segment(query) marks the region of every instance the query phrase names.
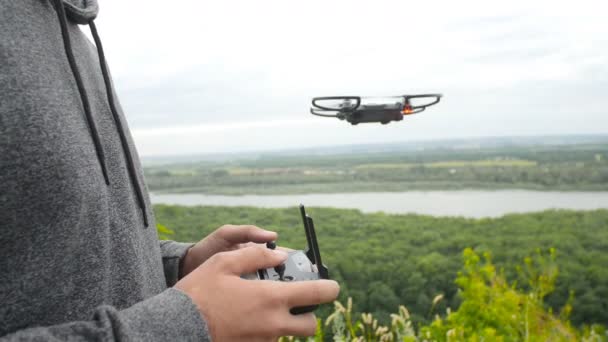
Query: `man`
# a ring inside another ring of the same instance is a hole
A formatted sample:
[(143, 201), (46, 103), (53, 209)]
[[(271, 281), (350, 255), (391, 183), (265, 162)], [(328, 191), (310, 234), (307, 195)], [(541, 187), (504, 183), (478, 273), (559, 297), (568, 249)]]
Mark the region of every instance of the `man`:
[[(173, 341), (204, 340), (272, 340), (282, 335), (312, 335), (316, 324), (313, 314), (291, 315), (288, 308), (333, 301), (340, 290), (334, 281), (287, 283), (243, 280), (239, 275), (279, 264), (287, 258), (285, 252), (269, 250), (254, 244), (274, 240), (278, 235), (253, 226), (223, 226), (195, 245), (158, 240), (152, 211), (139, 160), (109, 76), (102, 46), (93, 21), (97, 14), (97, 2), (93, 0), (0, 0), (0, 226), (0, 341), (29, 340)], [(95, 40), (95, 46), (80, 32), (78, 25), (89, 25)]]

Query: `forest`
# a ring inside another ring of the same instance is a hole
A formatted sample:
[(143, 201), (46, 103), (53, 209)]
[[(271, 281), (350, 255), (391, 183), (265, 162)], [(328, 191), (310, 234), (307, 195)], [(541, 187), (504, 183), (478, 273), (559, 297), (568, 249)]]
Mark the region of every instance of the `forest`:
[[(315, 220), (321, 252), (330, 271), (330, 276), (341, 284), (340, 302), (345, 303), (352, 297), (354, 314), (369, 313), (381, 324), (390, 325), (394, 314), (401, 304), (409, 310), (408, 318), (416, 328), (434, 323), (434, 314), (458, 309), (465, 298), (457, 283), (463, 263), (463, 252), (469, 247), (472, 253), (484, 255), (495, 265), (497, 274), (510, 280), (525, 292), (532, 290), (520, 265), (528, 257), (552, 251), (556, 268), (554, 288), (543, 297), (543, 307), (550, 312), (559, 312), (566, 304), (572, 307), (569, 318), (574, 326), (608, 323), (608, 216), (608, 210), (581, 211), (555, 210), (526, 214), (512, 214), (497, 218), (475, 219), (413, 215), (364, 214), (356, 210), (321, 208), (308, 208), (309, 213)], [(173, 231), (168, 237), (178, 241), (196, 241), (223, 224), (253, 224), (279, 232), (279, 245), (302, 250), (306, 245), (303, 228), (297, 208), (269, 209), (246, 207), (191, 207), (155, 205), (156, 220)], [(318, 316), (324, 320), (335, 310), (330, 304), (318, 310)]]
[(596, 142), (566, 145), (472, 146), (461, 143), (451, 147), (444, 146), (386, 150), (315, 153), (256, 154), (228, 159), (149, 164), (145, 170), (148, 185), (153, 192), (222, 194), (228, 195), (362, 192), (426, 190), (485, 189), (522, 189), (576, 191), (608, 191), (608, 143)]

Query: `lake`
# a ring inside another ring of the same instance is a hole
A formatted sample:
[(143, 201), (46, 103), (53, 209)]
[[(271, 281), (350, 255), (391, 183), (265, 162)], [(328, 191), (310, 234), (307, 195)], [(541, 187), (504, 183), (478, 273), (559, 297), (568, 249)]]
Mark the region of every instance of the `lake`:
[(568, 192), (513, 190), (504, 190), (490, 191), (465, 190), (461, 191), (422, 191), (400, 192), (346, 193), (322, 194), (270, 195), (252, 195), (234, 196), (195, 194), (151, 194), (152, 202), (156, 204), (173, 204), (190, 206), (201, 205), (236, 206), (250, 206), (270, 208), (280, 208), (297, 206), (301, 203), (310, 206), (358, 209), (363, 212), (412, 213), (440, 216), (460, 216), (477, 218), (486, 217), (497, 217), (509, 213), (520, 213), (540, 211), (548, 209), (567, 209), (588, 210), (608, 207), (608, 192)]

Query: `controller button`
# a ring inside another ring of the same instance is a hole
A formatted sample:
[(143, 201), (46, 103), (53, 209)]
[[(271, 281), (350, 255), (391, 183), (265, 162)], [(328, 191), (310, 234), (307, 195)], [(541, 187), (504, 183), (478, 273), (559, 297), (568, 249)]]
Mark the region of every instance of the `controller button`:
[(286, 268), (285, 264), (281, 264), (274, 267), (274, 270), (278, 273), (280, 278), (282, 278)]

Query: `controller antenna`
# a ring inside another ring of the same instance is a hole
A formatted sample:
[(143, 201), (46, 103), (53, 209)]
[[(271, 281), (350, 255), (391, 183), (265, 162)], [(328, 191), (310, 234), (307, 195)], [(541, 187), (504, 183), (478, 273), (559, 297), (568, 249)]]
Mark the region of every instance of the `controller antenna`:
[(322, 262), (321, 256), (317, 240), (315, 231), (314, 222), (312, 218), (306, 214), (305, 208), (303, 204), (300, 204), (300, 211), (301, 213), (305, 231), (308, 247), (305, 253), (310, 261), (316, 266), (321, 279), (329, 279), (328, 269)]

